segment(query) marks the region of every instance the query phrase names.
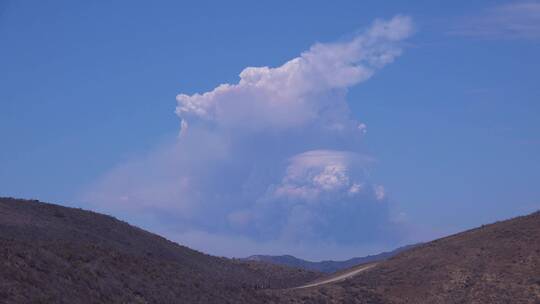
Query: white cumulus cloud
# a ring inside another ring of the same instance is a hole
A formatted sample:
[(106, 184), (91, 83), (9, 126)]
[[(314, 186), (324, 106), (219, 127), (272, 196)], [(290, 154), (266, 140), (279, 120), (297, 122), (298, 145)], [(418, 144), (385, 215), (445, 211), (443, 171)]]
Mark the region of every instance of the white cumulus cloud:
[[(329, 150), (315, 150), (302, 153), (291, 158), (289, 166), (287, 168), (286, 173), (281, 183), (274, 192), (275, 196), (280, 197), (297, 198), (305, 200), (315, 200), (319, 199), (320, 195), (332, 193), (335, 196), (337, 192), (346, 193), (358, 193), (360, 189), (359, 185), (351, 174), (357, 174), (362, 173), (368, 164), (372, 162), (370, 158), (350, 152)], [(359, 177), (362, 179), (366, 177)]]
[[(297, 57), (277, 67), (247, 67), (241, 72), (239, 81), (234, 84), (221, 84), (209, 92), (178, 95), (176, 111), (181, 120), (181, 135), (173, 142), (157, 148), (146, 156), (118, 165), (89, 187), (81, 199), (98, 209), (129, 219), (134, 218), (145, 227), (158, 231), (166, 231), (167, 235), (179, 242), (190, 244), (214, 254), (241, 255), (260, 253), (271, 243), (290, 252), (307, 252), (324, 245), (332, 248), (332, 254), (345, 247), (349, 252), (355, 248), (378, 247), (382, 241), (391, 242), (398, 238), (395, 225), (390, 219), (388, 202), (383, 187), (373, 184), (368, 174), (374, 160), (363, 153), (361, 145), (367, 126), (352, 116), (346, 98), (347, 89), (368, 79), (379, 69), (395, 60), (402, 52), (402, 41), (413, 33), (411, 18), (404, 16), (397, 16), (389, 20), (377, 20), (367, 29), (349, 40), (333, 43), (317, 43)], [(218, 239), (225, 244), (228, 237), (247, 247), (219, 249), (212, 242)]]
[(178, 105), (175, 112), (185, 121), (198, 120), (210, 122), (225, 128), (235, 127), (256, 131), (262, 128), (290, 128), (297, 127), (310, 123), (324, 115), (334, 123), (343, 123), (344, 117), (339, 117), (340, 104), (334, 100), (334, 90), (344, 89), (366, 80), (372, 76), (376, 70), (391, 62), (402, 53), (398, 42), (410, 35), (412, 31), (412, 24), (409, 17), (399, 16), (387, 21), (377, 21), (364, 33), (344, 42), (323, 44), (319, 43), (311, 47), (308, 51), (278, 67), (247, 67), (240, 74), (240, 81), (236, 84), (223, 84), (208, 92), (193, 95), (181, 94), (177, 96)]

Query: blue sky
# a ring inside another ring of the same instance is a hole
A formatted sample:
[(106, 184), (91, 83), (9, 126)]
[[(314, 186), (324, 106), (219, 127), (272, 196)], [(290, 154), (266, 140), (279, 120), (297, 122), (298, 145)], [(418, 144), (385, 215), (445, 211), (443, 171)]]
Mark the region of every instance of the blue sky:
[[(0, 1), (0, 195), (31, 198), (106, 212), (191, 246), (214, 254), (239, 256), (257, 253), (290, 253), (313, 259), (350, 257), (440, 236), (485, 223), (540, 209), (540, 85), (540, 18), (539, 1), (343, 1), (331, 2), (295, 1), (249, 2), (161, 1), (157, 3), (133, 1)], [(279, 90), (252, 91), (241, 87), (220, 98), (195, 99), (193, 94), (209, 92), (222, 83), (237, 84), (245, 67), (279, 67), (307, 52), (315, 57), (297, 83), (308, 84), (302, 92), (289, 92), (282, 87), (279, 70), (256, 70), (248, 82), (270, 75), (269, 81), (258, 85), (278, 86)], [(348, 74), (342, 79), (326, 64), (329, 57), (339, 63), (353, 63), (368, 69), (369, 74)], [(400, 37), (380, 35), (371, 43), (354, 42), (375, 35), (376, 21), (402, 20), (389, 28)], [(356, 57), (367, 52), (392, 57), (391, 62), (382, 63)], [(358, 197), (346, 196), (336, 187), (341, 181), (349, 190), (363, 188)], [(368, 126), (358, 138), (348, 126), (353, 123)], [(182, 118), (189, 124), (185, 138), (179, 138)], [(291, 101), (282, 108), (265, 105), (274, 100)], [(339, 136), (323, 130), (346, 124)], [(307, 51), (318, 42), (321, 50)], [(186, 94), (186, 99), (175, 100), (178, 94)], [(339, 53), (350, 46), (352, 53)]]

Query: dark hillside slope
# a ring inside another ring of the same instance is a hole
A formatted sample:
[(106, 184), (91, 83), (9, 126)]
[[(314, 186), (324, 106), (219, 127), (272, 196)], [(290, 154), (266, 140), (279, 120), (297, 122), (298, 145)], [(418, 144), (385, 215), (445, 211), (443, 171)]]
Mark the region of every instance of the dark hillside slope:
[(206, 255), (182, 246), (113, 218), (92, 212), (33, 201), (4, 198), (0, 198), (0, 303), (228, 303), (264, 301), (266, 296), (256, 291), (261, 288), (283, 288), (297, 285), (319, 277), (318, 273), (253, 262), (244, 262)]
[(283, 292), (283, 299), (306, 303), (461, 303), (540, 303), (540, 211), (533, 214), (492, 224), (427, 243), (401, 253), (369, 270), (345, 281), (321, 287)]

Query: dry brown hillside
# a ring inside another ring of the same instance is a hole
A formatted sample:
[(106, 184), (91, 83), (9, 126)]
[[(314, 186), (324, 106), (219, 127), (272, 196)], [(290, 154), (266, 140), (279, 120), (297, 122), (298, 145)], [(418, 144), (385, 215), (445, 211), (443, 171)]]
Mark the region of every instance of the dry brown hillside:
[(444, 238), (415, 247), (379, 264), (375, 267), (348, 280), (324, 286), (301, 290), (284, 291), (281, 295), (283, 301), (295, 303), (407, 303), (415, 304), (426, 303), (434, 304), (439, 303), (540, 303), (540, 211), (533, 214), (492, 224)]
[(320, 278), (322, 274), (257, 262), (246, 262), (210, 256), (187, 248), (108, 216), (86, 211), (38, 202), (12, 199), (0, 199), (0, 303), (364, 303), (368, 304), (399, 303), (540, 303), (540, 212), (492, 224), (417, 246), (343, 281), (302, 289), (289, 288)]
[(263, 288), (283, 288), (297, 285), (319, 277), (317, 273), (253, 262), (249, 263), (210, 256), (187, 248), (108, 216), (92, 212), (33, 201), (0, 198), (0, 303), (241, 303), (264, 302), (269, 296), (257, 291)]

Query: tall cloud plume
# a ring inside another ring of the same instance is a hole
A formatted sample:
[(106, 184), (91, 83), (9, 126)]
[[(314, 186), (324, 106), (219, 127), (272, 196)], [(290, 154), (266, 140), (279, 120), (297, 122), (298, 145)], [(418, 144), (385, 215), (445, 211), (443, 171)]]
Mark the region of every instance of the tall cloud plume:
[[(82, 199), (98, 209), (140, 218), (146, 225), (180, 242), (215, 254), (242, 255), (258, 252), (274, 253), (285, 252), (313, 258), (333, 256), (345, 249), (372, 248), (384, 241), (394, 241), (399, 237), (389, 215), (389, 208), (384, 187), (369, 180), (369, 171), (375, 161), (362, 153), (362, 140), (368, 126), (352, 117), (346, 98), (347, 89), (370, 78), (377, 70), (394, 61), (402, 53), (401, 42), (412, 34), (413, 26), (409, 17), (397, 16), (387, 21), (377, 20), (368, 29), (347, 41), (314, 44), (308, 51), (278, 67), (248, 67), (241, 72), (238, 84), (221, 84), (211, 91), (200, 94), (178, 94), (176, 111), (181, 121), (180, 136), (176, 142), (157, 149), (145, 158), (122, 164), (113, 169), (86, 191)], [(233, 251), (226, 244), (238, 244)], [(215, 243), (223, 242), (224, 246), (216, 248)], [(321, 248), (315, 255), (313, 248)]]

